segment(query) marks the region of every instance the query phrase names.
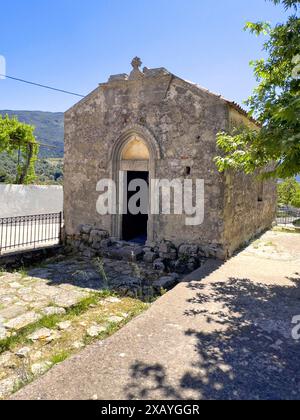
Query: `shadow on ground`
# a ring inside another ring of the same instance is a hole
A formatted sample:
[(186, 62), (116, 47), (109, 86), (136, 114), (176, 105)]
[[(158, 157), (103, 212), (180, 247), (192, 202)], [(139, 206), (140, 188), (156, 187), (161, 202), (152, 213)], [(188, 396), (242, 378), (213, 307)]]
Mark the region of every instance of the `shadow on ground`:
[(190, 367), (175, 384), (170, 382), (166, 367), (160, 364), (147, 365), (139, 361), (131, 367), (131, 383), (125, 388), (128, 399), (150, 399), (158, 393), (168, 399), (184, 399), (189, 395), (196, 399), (235, 399), (250, 400), (254, 399), (267, 400), (300, 399), (300, 343), (292, 339), (292, 318), (300, 313), (300, 273), (295, 273), (291, 286), (272, 286), (253, 282), (248, 279), (232, 278), (225, 282), (218, 282), (207, 285), (193, 282), (186, 286), (196, 291), (196, 297), (187, 302), (187, 309), (184, 315), (191, 318), (199, 317), (206, 325), (212, 325), (211, 332), (204, 332), (193, 329), (184, 330), (184, 336), (192, 338), (197, 356), (193, 361), (186, 361)]

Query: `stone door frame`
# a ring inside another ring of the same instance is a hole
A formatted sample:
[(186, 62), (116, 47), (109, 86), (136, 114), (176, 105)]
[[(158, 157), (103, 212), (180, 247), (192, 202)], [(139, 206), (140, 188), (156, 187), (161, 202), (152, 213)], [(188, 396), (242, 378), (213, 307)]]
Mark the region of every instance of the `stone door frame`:
[[(149, 172), (150, 198), (151, 196), (151, 180), (156, 178), (157, 165), (157, 161), (161, 159), (161, 153), (159, 145), (157, 141), (151, 132), (143, 126), (135, 125), (126, 128), (115, 143), (110, 152), (110, 171), (111, 179), (117, 184), (117, 210), (119, 207), (119, 171)], [(148, 146), (150, 157), (149, 161), (144, 161), (132, 160), (126, 161), (122, 160), (122, 152), (126, 146), (135, 137), (139, 138)], [(122, 239), (122, 234), (123, 216), (119, 214), (112, 216), (111, 231), (114, 238)], [(153, 242), (155, 238), (154, 232), (155, 220), (156, 216), (150, 213), (151, 204), (149, 200), (148, 227), (148, 233), (147, 238), (148, 242)]]

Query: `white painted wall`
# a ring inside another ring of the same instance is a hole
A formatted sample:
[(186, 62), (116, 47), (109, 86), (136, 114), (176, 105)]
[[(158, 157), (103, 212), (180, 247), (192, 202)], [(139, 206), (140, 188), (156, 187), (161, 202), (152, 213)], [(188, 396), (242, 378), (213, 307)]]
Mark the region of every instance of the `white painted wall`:
[(7, 217), (23, 216), (44, 214), (53, 213), (57, 213), (63, 211), (63, 187), (59, 186), (30, 186), (10, 185), (0, 184), (0, 218)]

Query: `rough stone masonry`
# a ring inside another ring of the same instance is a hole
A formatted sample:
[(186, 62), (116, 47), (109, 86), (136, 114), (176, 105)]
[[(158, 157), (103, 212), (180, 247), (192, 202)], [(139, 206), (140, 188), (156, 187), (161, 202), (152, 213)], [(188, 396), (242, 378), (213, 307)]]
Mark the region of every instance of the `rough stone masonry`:
[[(95, 209), (99, 194), (96, 190), (97, 182), (107, 178), (117, 181), (120, 171), (147, 174), (148, 179), (205, 179), (205, 222), (199, 226), (185, 226), (185, 215), (148, 215), (145, 234), (146, 246), (146, 260), (152, 261), (167, 256), (169, 260), (178, 260), (179, 253), (185, 255), (184, 246), (189, 253), (194, 248), (191, 257), (207, 256), (225, 259), (252, 237), (270, 227), (275, 217), (276, 203), (276, 183), (272, 181), (259, 181), (253, 177), (231, 172), (219, 173), (214, 162), (217, 153), (216, 136), (218, 132), (245, 124), (255, 127), (255, 123), (238, 105), (174, 75), (163, 68), (141, 70), (141, 61), (137, 58), (132, 61), (133, 70), (130, 75), (124, 74), (114, 76), (65, 113), (65, 200), (64, 205), (66, 237), (68, 242), (86, 250), (86, 245), (99, 249), (103, 240), (106, 247), (108, 237), (118, 241), (124, 239), (124, 229), (136, 224), (138, 219), (126, 219), (121, 215), (99, 215)], [(102, 232), (92, 240), (81, 227), (88, 225)]]

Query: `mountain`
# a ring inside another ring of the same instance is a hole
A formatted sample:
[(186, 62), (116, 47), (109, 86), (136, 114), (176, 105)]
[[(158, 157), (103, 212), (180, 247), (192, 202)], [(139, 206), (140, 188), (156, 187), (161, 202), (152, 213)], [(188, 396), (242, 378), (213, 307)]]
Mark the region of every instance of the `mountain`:
[(56, 148), (50, 148), (40, 147), (40, 157), (45, 158), (63, 158), (64, 154), (64, 113), (56, 113), (36, 111), (20, 111), (2, 110), (0, 114), (4, 116), (7, 114), (9, 117), (16, 116), (19, 121), (32, 125), (36, 127), (35, 134), (39, 142), (50, 146), (54, 146)]

